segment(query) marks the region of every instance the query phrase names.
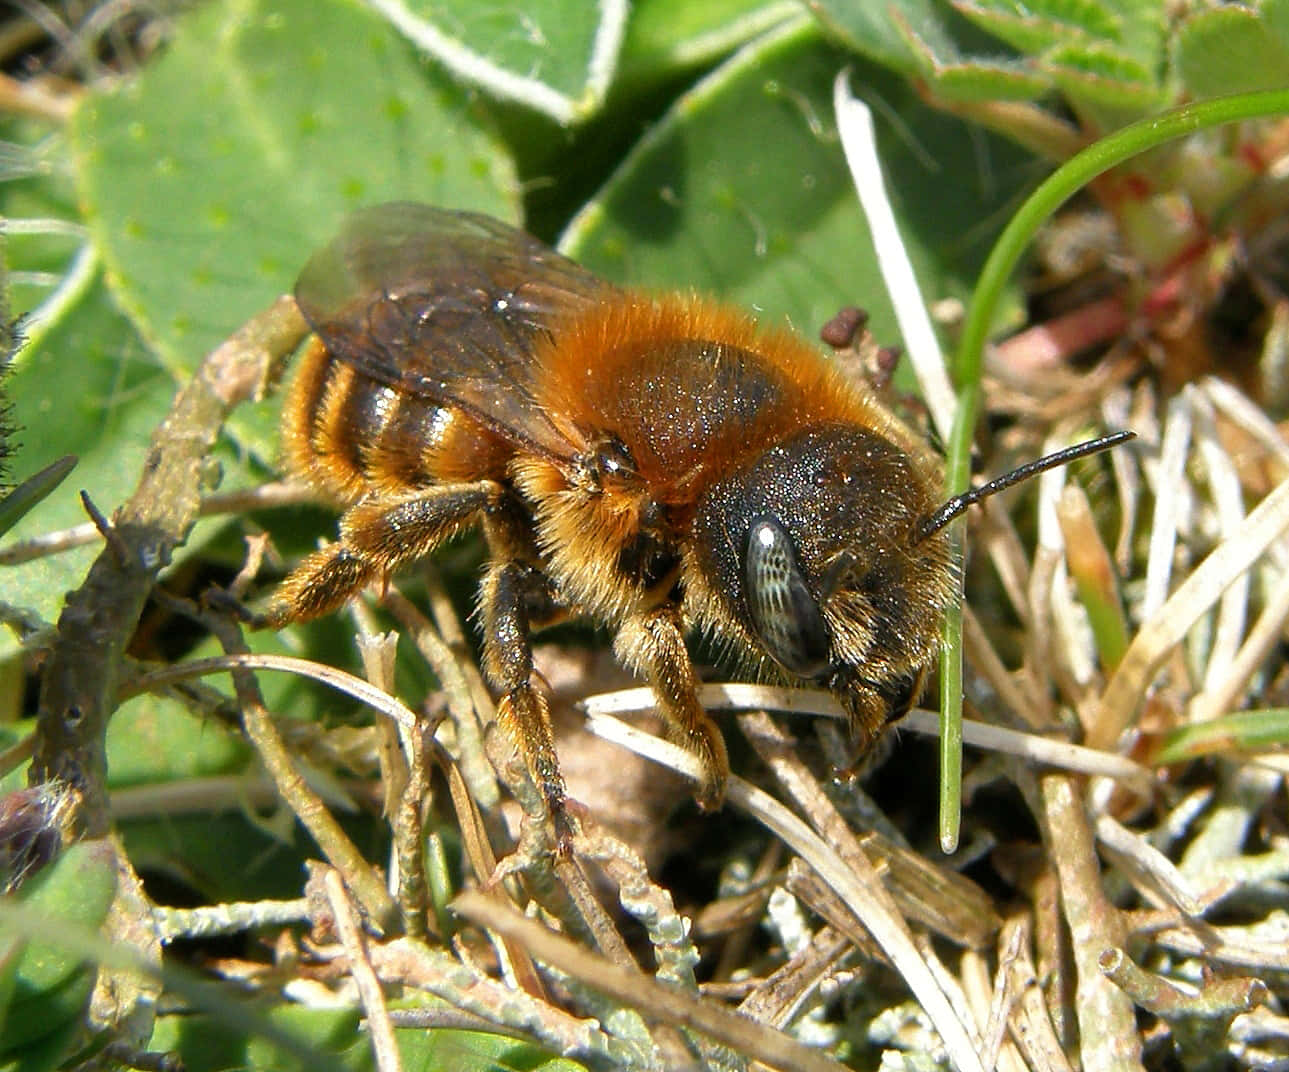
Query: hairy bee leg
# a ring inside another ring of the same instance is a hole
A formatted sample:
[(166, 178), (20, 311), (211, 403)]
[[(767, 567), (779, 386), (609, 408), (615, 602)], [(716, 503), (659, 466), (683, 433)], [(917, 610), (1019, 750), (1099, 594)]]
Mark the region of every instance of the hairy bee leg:
[(496, 481), (485, 481), (437, 486), (400, 501), (365, 500), (352, 507), (341, 519), (339, 541), (305, 557), (279, 587), (263, 620), (269, 628), (314, 618), (334, 611), (369, 584), (428, 554), (454, 535), (474, 523), (499, 500), (503, 493)]
[(700, 760), (704, 775), (694, 795), (703, 810), (716, 810), (723, 803), (729, 771), (729, 764), (722, 734), (697, 699), (698, 682), (685, 644), (679, 611), (673, 606), (664, 606), (629, 617), (615, 637), (614, 652), (622, 662), (648, 680), (656, 695), (659, 709), (667, 722), (671, 738)]
[(484, 623), (484, 670), (489, 680), (502, 694), (498, 707), (498, 721), (511, 740), (518, 746), (530, 773), (548, 805), (561, 851), (568, 853), (575, 830), (568, 809), (566, 786), (560, 771), (547, 698), (532, 686), (533, 668), (528, 607), (536, 580), (531, 570), (517, 562), (496, 562), (488, 568), (481, 586), (481, 610)]

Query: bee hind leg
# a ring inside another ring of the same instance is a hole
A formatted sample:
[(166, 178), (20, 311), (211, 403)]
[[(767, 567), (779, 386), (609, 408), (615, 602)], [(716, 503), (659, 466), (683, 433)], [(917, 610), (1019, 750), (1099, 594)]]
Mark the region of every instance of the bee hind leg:
[(667, 722), (670, 738), (700, 760), (703, 773), (695, 792), (696, 801), (703, 810), (716, 810), (722, 806), (729, 773), (729, 763), (722, 735), (697, 698), (698, 683), (686, 646), (679, 612), (674, 606), (666, 605), (629, 617), (620, 629), (614, 643), (615, 654), (627, 666), (647, 679), (655, 694), (660, 712)]
[(353, 506), (341, 519), (339, 541), (306, 556), (280, 586), (261, 624), (277, 628), (294, 621), (308, 620), (334, 611), (368, 585), (431, 553), (454, 535), (473, 524), (498, 501), (503, 491), (495, 481), (436, 485), (400, 500), (366, 499)]

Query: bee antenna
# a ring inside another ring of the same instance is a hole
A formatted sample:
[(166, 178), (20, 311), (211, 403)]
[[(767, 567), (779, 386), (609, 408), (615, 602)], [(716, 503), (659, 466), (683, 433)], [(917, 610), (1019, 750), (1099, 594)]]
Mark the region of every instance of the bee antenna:
[(1063, 449), (1021, 466), (993, 480), (949, 499), (919, 524), (913, 543), (919, 543), (949, 523), (974, 504), (1007, 488), (1048, 470), (1103, 451), (1135, 438), (1137, 433), (1130, 431), (1119, 431)]

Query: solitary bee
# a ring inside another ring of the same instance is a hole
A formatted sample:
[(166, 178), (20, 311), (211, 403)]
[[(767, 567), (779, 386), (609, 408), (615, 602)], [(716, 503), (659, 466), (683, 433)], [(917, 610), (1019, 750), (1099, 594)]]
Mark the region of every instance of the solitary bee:
[(289, 470), (344, 506), (338, 541), (307, 556), (280, 586), (265, 618), (274, 627), (325, 614), (470, 526), (481, 525), (489, 552), (479, 594), (486, 676), (500, 694), (499, 717), (545, 795), (562, 838), (570, 831), (546, 698), (533, 683), (530, 632), (575, 615), (614, 629), (617, 658), (649, 681), (672, 736), (701, 760), (700, 806), (719, 808), (730, 769), (722, 736), (699, 702), (685, 633), (705, 632), (760, 669), (829, 689), (841, 701), (860, 749), (916, 702), (936, 649), (939, 623), (954, 590), (944, 525), (987, 490), (940, 503), (940, 465), (918, 436), (809, 344), (786, 331), (764, 329), (742, 312), (689, 295), (646, 295), (613, 286), (518, 230), (481, 215), (398, 202), (361, 211), (304, 267), (295, 298), (315, 333), (284, 406), (283, 447)]

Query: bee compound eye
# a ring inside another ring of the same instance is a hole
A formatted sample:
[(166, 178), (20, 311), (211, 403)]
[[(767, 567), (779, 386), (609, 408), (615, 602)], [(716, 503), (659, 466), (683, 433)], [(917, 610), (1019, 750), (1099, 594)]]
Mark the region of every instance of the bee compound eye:
[(745, 565), (748, 609), (755, 631), (769, 654), (789, 672), (803, 677), (816, 678), (829, 671), (829, 634), (818, 605), (801, 574), (790, 538), (780, 523), (774, 517), (762, 517), (754, 522), (749, 531)]

